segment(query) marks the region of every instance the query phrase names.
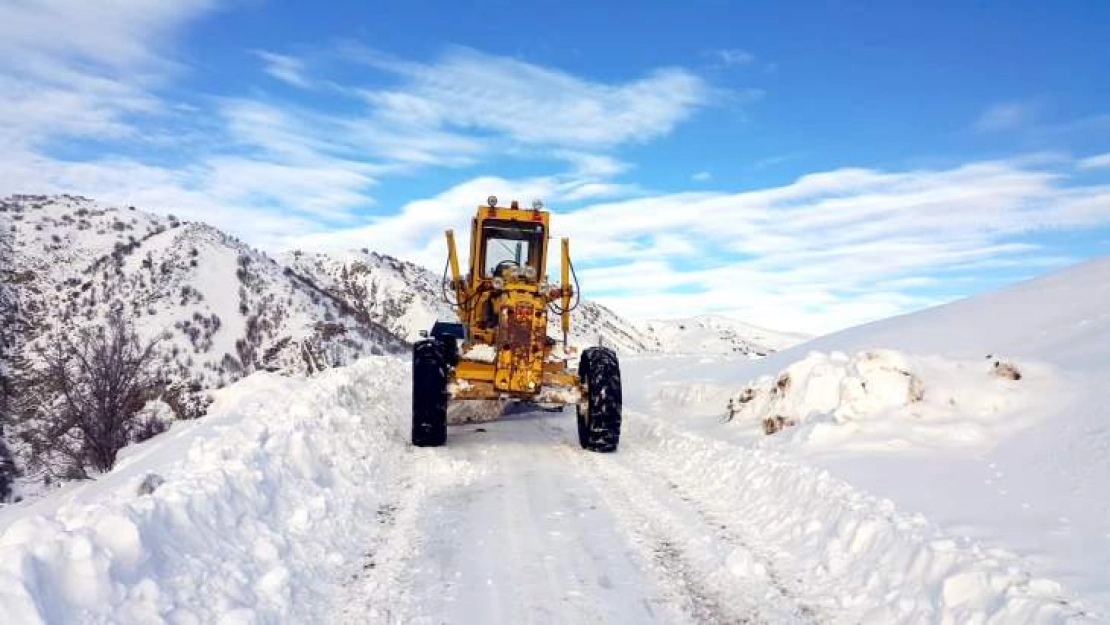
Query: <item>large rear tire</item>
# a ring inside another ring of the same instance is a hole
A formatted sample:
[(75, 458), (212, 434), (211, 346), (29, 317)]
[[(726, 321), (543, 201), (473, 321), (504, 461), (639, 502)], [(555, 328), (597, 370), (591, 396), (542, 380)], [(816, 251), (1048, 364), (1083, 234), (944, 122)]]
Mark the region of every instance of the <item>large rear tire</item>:
[(615, 351), (604, 347), (591, 347), (583, 352), (579, 366), (579, 377), (584, 389), (584, 395), (577, 405), (577, 420), (580, 445), (587, 450), (605, 453), (615, 451), (619, 444), (622, 416), (622, 394), (619, 364)]
[(446, 440), (446, 418), (448, 399), (447, 387), (448, 367), (446, 351), (437, 340), (421, 340), (414, 345), (413, 358), (412, 419), (412, 441), (414, 446), (423, 447), (433, 447), (445, 445)]

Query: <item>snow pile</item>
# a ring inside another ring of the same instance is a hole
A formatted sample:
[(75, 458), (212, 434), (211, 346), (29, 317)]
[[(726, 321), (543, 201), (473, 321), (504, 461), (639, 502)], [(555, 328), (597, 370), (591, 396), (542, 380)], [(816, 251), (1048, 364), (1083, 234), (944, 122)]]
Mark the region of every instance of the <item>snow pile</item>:
[(892, 350), (874, 349), (854, 354), (812, 352), (775, 376), (763, 376), (750, 383), (728, 401), (728, 420), (745, 425), (759, 424), (767, 435), (785, 430), (781, 438), (848, 449), (898, 450), (913, 447), (980, 445), (998, 439), (1001, 430), (1012, 431), (1028, 424), (1015, 414), (1056, 393), (1053, 376), (1043, 367), (1024, 363), (1020, 369), (1015, 364), (992, 358), (973, 361), (949, 359), (937, 356), (915, 356)]
[(919, 515), (899, 511), (891, 501), (870, 495), (822, 470), (771, 450), (747, 448), (687, 432), (662, 419), (626, 419), (626, 444), (622, 445), (622, 458), (644, 476), (662, 475), (683, 500), (699, 502), (704, 517), (739, 535), (738, 546), (702, 566), (716, 567), (707, 576), (721, 584), (730, 584), (735, 595), (753, 586), (770, 585), (779, 593), (764, 600), (770, 605), (784, 596), (805, 607), (803, 612), (814, 622), (872, 623), (1028, 623), (1097, 622), (1100, 615), (1090, 612), (1074, 593), (1055, 580), (1031, 574), (1029, 563), (1004, 550), (987, 548), (969, 539), (946, 532)]
[(485, 344), (474, 344), (467, 349), (462, 355), (462, 359), (477, 362), (492, 363), (496, 360), (497, 354), (497, 350), (493, 345)]
[[(378, 509), (390, 494), (383, 488), (409, 454), (400, 415), (406, 415), (407, 396), (398, 391), (408, 370), (399, 360), (384, 357), (364, 361), (305, 380), (260, 373), (217, 393), (210, 415), (201, 421), (177, 424), (171, 432), (129, 450), (116, 469), (99, 480), (27, 506), (11, 506), (0, 511), (0, 623), (127, 622), (300, 622), (324, 620), (341, 575), (358, 566), (365, 538)], [(431, 471), (446, 459), (421, 458)], [(416, 491), (429, 486), (427, 480), (406, 486)], [(457, 472), (456, 467), (445, 467), (442, 474)]]

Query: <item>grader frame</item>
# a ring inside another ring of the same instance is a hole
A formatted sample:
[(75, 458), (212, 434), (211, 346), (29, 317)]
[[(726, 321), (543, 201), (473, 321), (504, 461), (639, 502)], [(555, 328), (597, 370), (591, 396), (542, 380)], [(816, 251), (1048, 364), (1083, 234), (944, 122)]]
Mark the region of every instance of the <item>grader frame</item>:
[[(615, 352), (605, 347), (591, 347), (583, 351), (576, 370), (570, 369), (575, 350), (569, 343), (571, 316), (580, 296), (570, 284), (574, 273), (569, 252), (569, 238), (560, 239), (560, 285), (551, 285), (545, 277), (551, 215), (537, 201), (530, 210), (521, 208), (515, 200), (506, 208), (498, 207), (496, 198), (491, 196), (486, 205), (479, 206), (471, 224), (469, 269), (462, 275), (453, 230), (445, 231), (450, 278), (445, 287), (445, 298), (455, 309), (459, 323), (437, 323), (430, 337), (414, 345), (413, 416), (413, 443), (419, 446), (437, 446), (446, 443), (445, 413), (448, 403), (472, 400), (513, 400), (546, 405), (574, 404), (577, 408), (580, 444), (594, 451), (614, 451), (619, 440), (621, 402), (619, 366)], [(561, 341), (548, 336), (548, 311), (560, 316)]]

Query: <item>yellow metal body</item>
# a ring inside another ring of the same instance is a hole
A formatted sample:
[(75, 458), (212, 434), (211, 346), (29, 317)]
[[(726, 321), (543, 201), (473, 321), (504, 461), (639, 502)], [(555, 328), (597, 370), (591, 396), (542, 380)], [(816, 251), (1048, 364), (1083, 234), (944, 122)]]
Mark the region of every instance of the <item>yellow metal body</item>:
[[(577, 399), (578, 377), (568, 369), (566, 335), (569, 331), (569, 305), (574, 292), (569, 285), (569, 241), (563, 238), (561, 253), (561, 286), (553, 287), (546, 280), (547, 243), (549, 239), (550, 213), (540, 210), (519, 209), (514, 201), (510, 208), (479, 206), (472, 224), (468, 273), (462, 276), (453, 231), (446, 232), (452, 290), (456, 298), (458, 318), (466, 328), (466, 338), (460, 346), (461, 357), (451, 374), (450, 385), (454, 399), (491, 399), (511, 397), (549, 403), (571, 403)], [(562, 346), (547, 336), (548, 304), (561, 302), (563, 339)]]

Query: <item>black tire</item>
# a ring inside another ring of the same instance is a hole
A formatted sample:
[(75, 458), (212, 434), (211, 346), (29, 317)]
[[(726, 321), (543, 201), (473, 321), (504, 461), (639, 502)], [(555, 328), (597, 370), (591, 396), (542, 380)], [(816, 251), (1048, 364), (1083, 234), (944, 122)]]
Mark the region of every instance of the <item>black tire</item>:
[(453, 367), (457, 365), (459, 360), (459, 356), (458, 343), (456, 338), (452, 336), (444, 336), (436, 339), (440, 344), (440, 348), (444, 354), (445, 361), (447, 365)]
[(619, 363), (614, 351), (605, 347), (591, 347), (583, 352), (579, 366), (579, 377), (584, 389), (584, 395), (577, 407), (577, 419), (580, 445), (587, 450), (606, 453), (615, 451), (619, 444), (622, 416), (622, 396)]
[(582, 389), (583, 394), (576, 405), (576, 416), (578, 439), (581, 447), (586, 449), (588, 438), (588, 428), (586, 420), (588, 409), (588, 403), (587, 382), (589, 375), (588, 362), (584, 354), (579, 360), (578, 374)]
[(414, 346), (413, 353), (412, 424), (412, 444), (418, 447), (433, 447), (445, 445), (446, 440), (446, 416), (448, 400), (447, 385), (448, 367), (446, 353), (439, 341), (431, 339), (417, 342)]

